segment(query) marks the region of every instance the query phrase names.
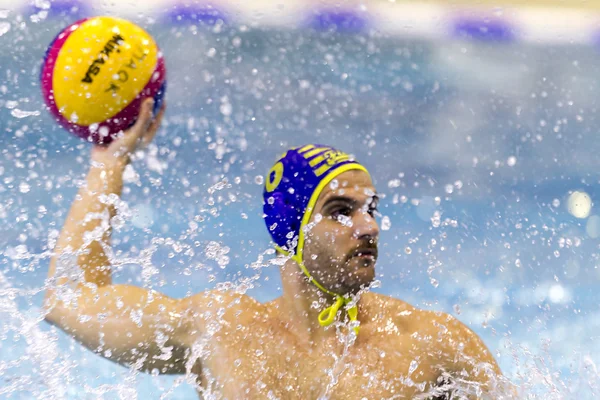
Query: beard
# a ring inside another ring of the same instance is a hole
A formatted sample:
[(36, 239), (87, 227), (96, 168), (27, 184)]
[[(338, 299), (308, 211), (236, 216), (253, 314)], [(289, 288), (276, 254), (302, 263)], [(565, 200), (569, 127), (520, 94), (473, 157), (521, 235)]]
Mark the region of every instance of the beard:
[(367, 288), (375, 279), (375, 260), (366, 260), (359, 257), (351, 257), (345, 264), (344, 272), (341, 275), (339, 280), (340, 294), (356, 294), (361, 290)]
[[(308, 252), (303, 255), (305, 266), (312, 277), (328, 290), (340, 295), (355, 294), (361, 290), (369, 287), (375, 279), (375, 266), (378, 254), (377, 240), (364, 240), (354, 244), (350, 249), (346, 248), (344, 254), (339, 254), (336, 250), (337, 244), (333, 237), (328, 240), (320, 240), (316, 237), (307, 240)], [(312, 244), (311, 239), (316, 239)]]
[[(366, 288), (375, 280), (375, 268), (376, 258), (345, 255), (337, 258), (324, 256), (320, 256), (313, 262), (306, 266), (311, 276), (315, 279), (328, 290), (337, 294), (342, 295), (348, 294), (353, 295)], [(323, 264), (323, 260), (327, 260), (327, 264)], [(321, 263), (317, 262), (321, 259)]]

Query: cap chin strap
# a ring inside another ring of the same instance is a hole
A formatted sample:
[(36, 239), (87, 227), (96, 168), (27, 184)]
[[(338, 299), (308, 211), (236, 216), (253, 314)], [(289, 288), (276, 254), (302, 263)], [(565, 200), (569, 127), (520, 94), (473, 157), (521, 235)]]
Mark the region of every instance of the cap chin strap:
[[(324, 287), (315, 279), (310, 274), (303, 262), (303, 251), (305, 238), (304, 227), (308, 225), (319, 196), (324, 188), (337, 176), (344, 172), (351, 170), (360, 170), (369, 174), (365, 167), (357, 163), (345, 164), (333, 169), (322, 179), (313, 192), (307, 206), (303, 216), (298, 234), (298, 241), (295, 254), (292, 255), (292, 259), (298, 264), (304, 273), (313, 284), (323, 292), (332, 296), (336, 299), (333, 305), (326, 308), (320, 313), (318, 318), (320, 325), (325, 327), (331, 325), (335, 320), (338, 311), (344, 306), (349, 319), (352, 322), (357, 321), (358, 311), (357, 305), (350, 307), (347, 306), (353, 301), (349, 297), (340, 295), (330, 291)], [(290, 255), (290, 252), (283, 249), (277, 246), (277, 250), (283, 254)], [(357, 336), (360, 330), (358, 325), (353, 328)]]
[[(348, 304), (352, 302), (351, 298), (340, 295), (330, 291), (325, 288), (316, 280), (311, 276), (303, 262), (295, 254), (292, 258), (300, 267), (311, 283), (312, 283), (323, 292), (332, 296), (335, 298), (335, 302), (330, 306), (321, 311), (318, 317), (318, 320), (321, 326), (326, 327), (332, 324), (335, 320), (338, 312), (343, 305), (344, 307), (350, 321), (353, 322), (357, 321), (358, 311), (357, 305), (354, 305), (348, 308)], [(359, 325), (353, 328), (356, 335), (359, 333)]]

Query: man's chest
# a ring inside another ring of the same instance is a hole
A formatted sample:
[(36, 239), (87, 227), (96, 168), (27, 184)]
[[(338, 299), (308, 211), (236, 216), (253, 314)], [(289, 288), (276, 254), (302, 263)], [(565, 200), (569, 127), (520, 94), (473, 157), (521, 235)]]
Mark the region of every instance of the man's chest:
[(203, 378), (204, 385), (208, 384), (227, 398), (329, 399), (372, 398), (411, 398), (436, 386), (441, 370), (434, 353), (407, 338), (377, 338), (347, 346), (333, 346), (311, 351), (272, 336), (268, 341), (241, 338), (232, 341), (230, 337), (215, 341), (204, 364)]

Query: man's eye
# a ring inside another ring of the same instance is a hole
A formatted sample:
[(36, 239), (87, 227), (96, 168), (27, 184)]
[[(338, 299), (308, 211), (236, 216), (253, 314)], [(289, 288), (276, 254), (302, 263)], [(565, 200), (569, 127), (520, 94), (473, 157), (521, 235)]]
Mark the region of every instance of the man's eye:
[(338, 208), (332, 211), (331, 215), (333, 219), (336, 219), (341, 216), (350, 216), (351, 212), (351, 209), (347, 207), (340, 207), (342, 208)]

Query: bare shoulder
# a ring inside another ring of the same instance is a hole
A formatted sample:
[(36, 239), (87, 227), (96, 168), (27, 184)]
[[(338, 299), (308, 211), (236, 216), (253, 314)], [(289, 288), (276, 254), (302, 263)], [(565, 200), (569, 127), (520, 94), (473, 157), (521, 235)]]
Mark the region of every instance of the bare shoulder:
[(365, 306), (368, 310), (369, 314), (376, 315), (387, 318), (391, 318), (405, 326), (420, 331), (428, 331), (431, 329), (438, 329), (455, 334), (462, 333), (466, 334), (471, 331), (465, 325), (449, 314), (427, 310), (420, 309), (412, 305), (405, 301), (386, 295), (374, 293), (366, 293), (363, 297)]
[(480, 337), (465, 324), (450, 314), (442, 312), (421, 309), (399, 299), (377, 293), (366, 293), (364, 299), (370, 315), (378, 314), (384, 318), (390, 318), (397, 325), (403, 327), (405, 332), (409, 332), (416, 340), (423, 340), (433, 344), (446, 354), (463, 354), (468, 358), (474, 358), (481, 362), (487, 362), (493, 365), (496, 370), (497, 365), (492, 355)]
[(377, 293), (367, 292), (362, 295), (361, 299), (369, 314), (375, 314), (379, 313), (383, 316), (388, 317), (403, 316), (412, 315), (412, 313), (418, 311), (415, 307), (404, 301), (393, 297)]
[[(404, 301), (380, 294), (369, 293), (364, 299), (369, 315), (379, 315), (377, 322), (380, 326), (373, 331), (388, 333), (393, 332), (401, 338), (399, 343), (403, 344), (410, 343), (412, 348), (433, 357), (429, 362), (430, 367), (450, 376), (460, 376), (462, 381), (476, 382), (482, 390), (492, 390), (500, 381), (501, 371), (494, 357), (481, 338), (465, 324), (450, 314), (442, 312), (420, 309)], [(386, 327), (393, 326), (399, 328), (391, 330)], [(386, 322), (393, 320), (393, 324)], [(369, 320), (375, 322), (373, 317)]]
[(223, 326), (230, 325), (234, 323), (244, 325), (263, 322), (268, 318), (268, 310), (265, 306), (246, 294), (242, 294), (232, 291), (215, 289), (196, 294), (183, 299), (179, 302), (179, 309), (183, 317), (191, 324), (201, 329), (210, 323), (217, 323)]
[(378, 311), (386, 316), (392, 317), (396, 320), (401, 319), (405, 324), (414, 325), (414, 328), (423, 331), (436, 330), (448, 335), (468, 339), (475, 339), (479, 337), (463, 323), (453, 316), (447, 313), (428, 310), (420, 309), (402, 300), (390, 296), (373, 293), (365, 293), (364, 298), (365, 302), (371, 313)]

